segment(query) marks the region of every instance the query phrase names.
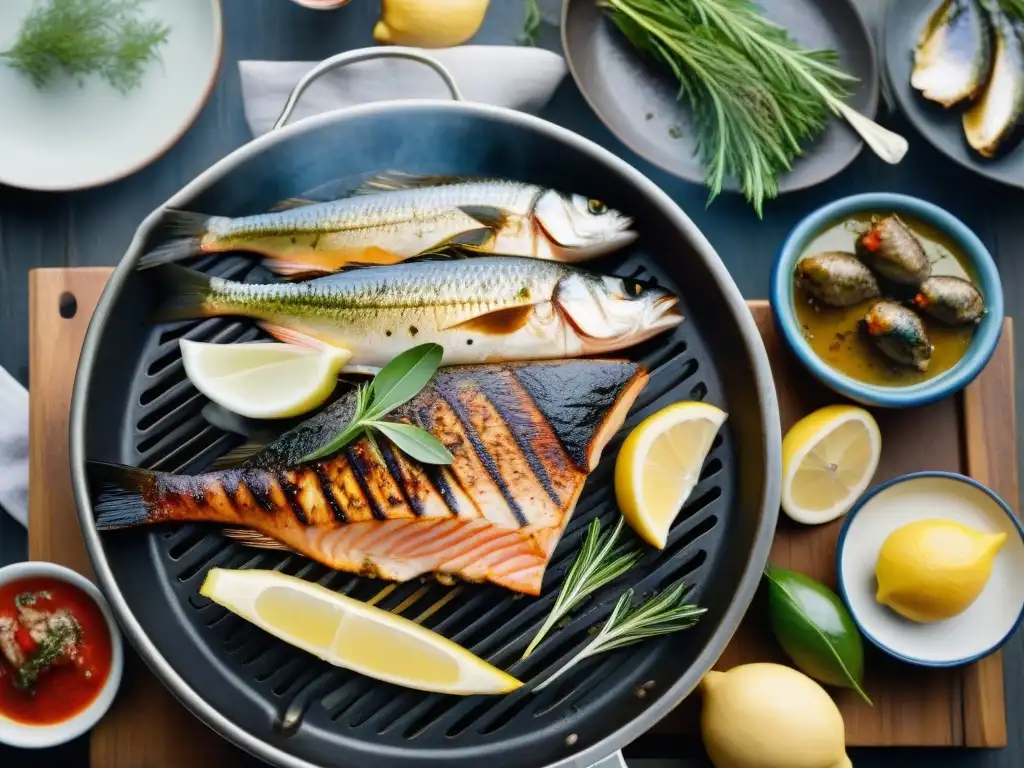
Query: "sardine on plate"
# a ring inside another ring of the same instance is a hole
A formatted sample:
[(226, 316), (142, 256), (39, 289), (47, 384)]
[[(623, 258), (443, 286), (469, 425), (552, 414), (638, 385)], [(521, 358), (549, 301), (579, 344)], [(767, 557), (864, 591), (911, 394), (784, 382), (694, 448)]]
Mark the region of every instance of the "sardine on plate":
[(600, 275), (550, 261), (512, 257), (483, 257), (474, 259), (407, 262), (391, 266), (362, 268), (299, 283), (250, 284), (209, 277), (177, 265), (164, 265), (153, 273), (164, 280), (172, 296), (157, 316), (164, 321), (216, 316), (245, 316), (258, 320), (269, 333), (283, 341), (314, 346), (330, 345), (352, 351), (352, 366), (381, 366), (412, 345), (434, 342), (444, 346), (444, 365), (576, 357), (617, 351), (641, 342), (682, 322), (677, 297), (668, 291), (623, 278)]
[(984, 157), (993, 158), (1012, 150), (1024, 136), (1024, 31), (1024, 22), (1017, 21), (1016, 27), (997, 7), (992, 12), (994, 36), (994, 62), (990, 78), (976, 103), (962, 115), (962, 123), (966, 139), (971, 147)]
[(977, 0), (945, 0), (937, 8), (920, 34), (915, 52), (911, 83), (926, 98), (947, 107), (977, 98), (989, 78), (993, 62), (990, 19), (988, 14)]
[(387, 418), (427, 428), (454, 456), (452, 465), (419, 465), (382, 436), (359, 439), (334, 456), (304, 464), (300, 460), (326, 444), (352, 417), (355, 397), (351, 393), (288, 432), (239, 467), (190, 476), (165, 474), (119, 465), (88, 462), (88, 471), (94, 496), (97, 528), (102, 530), (162, 522), (208, 522), (247, 529), (249, 544), (289, 548), (335, 569), (399, 581), (434, 573), (493, 583), (531, 595), (539, 594), (545, 568), (569, 519), (587, 477), (648, 379), (641, 365), (618, 359), (514, 364), (442, 368), (418, 395)]
[(364, 194), (328, 202), (291, 201), (289, 209), (238, 218), (219, 217), (172, 210), (166, 212), (167, 228), (174, 237), (140, 258), (140, 269), (204, 254), (243, 250), (264, 255), (271, 270), (287, 275), (327, 274), (353, 264), (391, 264), (454, 245), (468, 251), (539, 258), (563, 262), (576, 262), (600, 256), (633, 242), (632, 220), (597, 200), (515, 181), (393, 175), (369, 181)]

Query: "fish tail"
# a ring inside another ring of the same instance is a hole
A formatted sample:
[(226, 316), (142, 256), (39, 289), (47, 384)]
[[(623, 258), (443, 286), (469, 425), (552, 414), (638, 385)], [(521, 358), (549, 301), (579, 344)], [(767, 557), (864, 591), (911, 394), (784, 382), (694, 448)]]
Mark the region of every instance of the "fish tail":
[(211, 216), (173, 209), (167, 209), (164, 216), (164, 232), (172, 238), (140, 257), (138, 266), (140, 270), (149, 269), (162, 264), (178, 262), (202, 254), (201, 241), (207, 230)]
[(210, 277), (202, 273), (174, 264), (167, 263), (154, 269), (154, 274), (165, 293), (164, 301), (158, 308), (154, 318), (155, 322), (169, 322), (206, 317), (211, 314), (207, 306), (207, 301), (210, 297), (213, 289)]
[(86, 468), (94, 496), (95, 525), (98, 530), (107, 530), (134, 526), (155, 522), (159, 514), (147, 504), (146, 499), (154, 489), (158, 476), (156, 472), (120, 464), (95, 461), (87, 461)]

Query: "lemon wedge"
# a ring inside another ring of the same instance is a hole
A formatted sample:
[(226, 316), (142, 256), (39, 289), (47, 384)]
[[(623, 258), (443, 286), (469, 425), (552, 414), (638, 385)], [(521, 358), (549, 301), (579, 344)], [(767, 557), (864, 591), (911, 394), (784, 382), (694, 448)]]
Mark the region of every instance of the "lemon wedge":
[(950, 618), (966, 610), (982, 592), (990, 577), (995, 557), (1007, 539), (1006, 532), (984, 533), (951, 520), (925, 519), (902, 526), (891, 533), (884, 542), (876, 562), (876, 575), (878, 583), (877, 600), (911, 621), (926, 623)]
[(181, 339), (180, 345), (185, 372), (196, 388), (211, 400), (233, 412), (250, 418), (263, 419), (289, 418), (310, 411), (323, 403), (333, 393), (339, 373), (351, 356), (350, 352), (336, 348), (314, 349), (275, 342), (240, 344), (223, 344), (203, 343)]
[(380, 43), (431, 48), (440, 48), (458, 45), (472, 37), (481, 26), (489, 4), (489, 0), (383, 0), (380, 19), (373, 30), (374, 38)]
[(833, 520), (847, 512), (867, 488), (877, 469), (881, 451), (881, 435), (876, 420), (864, 409), (848, 405), (833, 405), (814, 411), (796, 423), (783, 438), (782, 449), (783, 479), (782, 508), (791, 519), (804, 524), (819, 524)]
[(698, 481), (704, 460), (720, 427), (727, 417), (725, 412), (711, 405), (694, 401), (673, 404), (648, 417), (633, 430), (622, 445), (615, 468), (615, 491), (618, 504), (627, 522), (647, 542), (660, 549), (664, 548), (670, 527)]
[(200, 590), (201, 594), (279, 638), (332, 664), (387, 682), (414, 689), (457, 695), (506, 693), (520, 687), (522, 683), (445, 638), (408, 620), (306, 581), (276, 571), (258, 570), (231, 570), (215, 568), (209, 571)]

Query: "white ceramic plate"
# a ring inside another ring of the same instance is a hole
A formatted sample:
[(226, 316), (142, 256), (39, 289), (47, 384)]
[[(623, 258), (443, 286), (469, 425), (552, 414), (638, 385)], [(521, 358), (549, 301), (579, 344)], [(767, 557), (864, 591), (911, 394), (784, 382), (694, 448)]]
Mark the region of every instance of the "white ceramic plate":
[[(60, 191), (90, 187), (112, 182), (144, 167), (169, 149), (193, 123), (213, 88), (219, 68), (222, 46), (220, 0), (149, 0), (143, 4), (143, 14), (163, 20), (170, 28), (168, 40), (159, 50), (161, 59), (149, 65), (138, 88), (124, 95), (95, 75), (80, 82), (61, 74), (43, 89), (38, 89), (24, 75), (0, 63), (0, 183), (37, 190)], [(9, 48), (34, 0), (4, 0), (0, 5), (0, 51)]]
[[(985, 487), (970, 478), (946, 472), (923, 472), (897, 478), (874, 489), (849, 513), (839, 538), (837, 553), (837, 574), (840, 593), (865, 637), (885, 652), (910, 663), (935, 667), (957, 666), (977, 660), (1002, 646), (1020, 625), (1024, 610), (1024, 530), (1006, 504)], [(1007, 532), (1007, 541), (997, 555), (989, 582), (977, 600), (964, 613), (944, 621), (923, 625), (905, 619), (876, 600), (875, 564), (884, 540), (896, 529), (914, 521), (932, 518), (949, 519), (985, 532)]]

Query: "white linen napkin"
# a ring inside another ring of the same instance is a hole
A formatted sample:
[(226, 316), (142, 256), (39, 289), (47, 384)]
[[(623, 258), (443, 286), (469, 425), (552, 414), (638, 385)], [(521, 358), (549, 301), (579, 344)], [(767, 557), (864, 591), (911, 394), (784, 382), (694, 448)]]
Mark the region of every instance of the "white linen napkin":
[[(467, 100), (501, 106), (532, 113), (539, 111), (550, 99), (567, 70), (564, 59), (556, 53), (532, 47), (470, 45), (422, 52), (433, 57), (450, 71)], [(368, 102), (410, 98), (449, 99), (447, 88), (436, 73), (419, 62), (396, 59), (379, 59), (349, 65), (324, 75), (302, 95), (290, 122), (323, 112)], [(293, 87), (318, 62), (239, 61), (239, 66), (246, 119), (255, 137), (269, 131), (278, 117)]]
[(27, 528), (28, 522), (29, 443), (29, 399), (27, 390), (5, 370), (0, 366), (0, 444), (0, 508), (4, 509), (16, 520)]

